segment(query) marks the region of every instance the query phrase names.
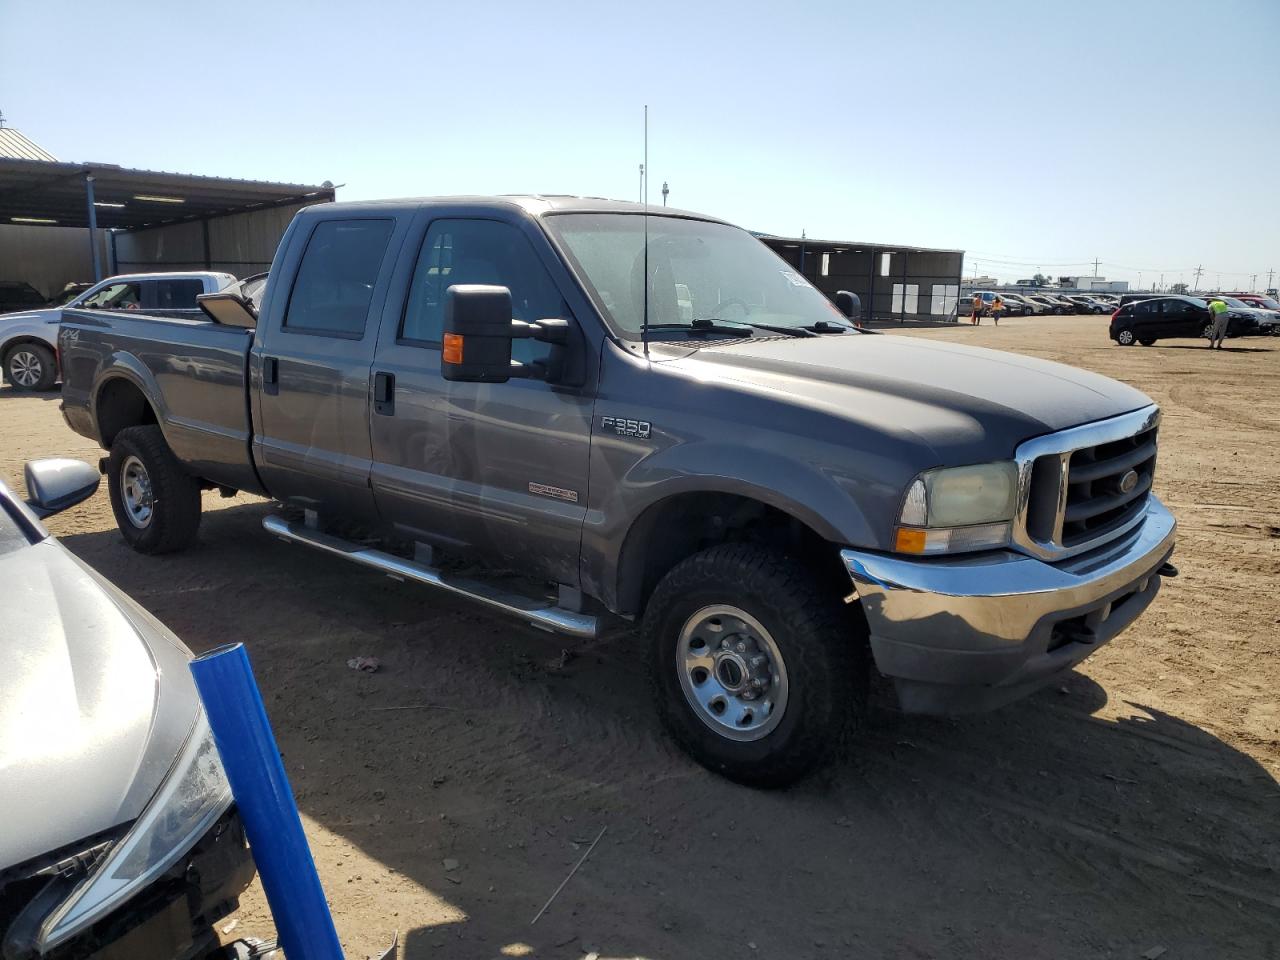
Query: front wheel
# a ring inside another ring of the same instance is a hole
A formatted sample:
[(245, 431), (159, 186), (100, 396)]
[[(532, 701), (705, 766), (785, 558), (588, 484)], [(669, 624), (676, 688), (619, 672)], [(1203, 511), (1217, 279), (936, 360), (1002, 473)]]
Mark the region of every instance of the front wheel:
[(184, 469), (167, 444), (159, 427), (154, 425), (125, 428), (115, 438), (111, 448), (107, 471), (110, 500), (119, 530), (128, 544), (139, 553), (159, 554), (183, 549), (195, 541), (201, 514), (201, 498), (199, 485)]
[(21, 343), (10, 349), (6, 354), (4, 360), (4, 368), (5, 376), (16, 391), (46, 391), (52, 388), (56, 382), (57, 376), (56, 360), (53, 353), (47, 346), (31, 343)]
[(796, 560), (756, 545), (726, 544), (708, 549), (681, 562), (661, 580), (649, 601), (643, 623), (650, 678), (664, 724), (672, 735), (700, 764), (735, 781), (756, 786), (782, 786), (798, 780), (832, 755), (865, 708), (868, 677), (865, 631), (834, 596), (819, 588), (811, 571)]
[(1116, 333), (1116, 342), (1122, 346), (1131, 346), (1135, 343), (1136, 339), (1134, 332), (1130, 329), (1122, 329)]

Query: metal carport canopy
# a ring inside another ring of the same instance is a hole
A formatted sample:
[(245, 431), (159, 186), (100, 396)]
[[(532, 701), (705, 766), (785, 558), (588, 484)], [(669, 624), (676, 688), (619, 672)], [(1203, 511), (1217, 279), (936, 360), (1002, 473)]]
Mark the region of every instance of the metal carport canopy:
[(99, 228), (135, 229), (160, 226), (297, 203), (334, 200), (332, 184), (314, 185), (267, 182), (132, 169), (106, 163), (71, 163), (0, 157), (0, 223), (7, 223), (85, 227), (93, 225)]

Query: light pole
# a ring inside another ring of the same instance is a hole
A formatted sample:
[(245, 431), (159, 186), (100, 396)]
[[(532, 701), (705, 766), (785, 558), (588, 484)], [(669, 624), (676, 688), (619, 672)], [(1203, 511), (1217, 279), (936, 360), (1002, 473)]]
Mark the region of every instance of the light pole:
[(644, 187), (645, 167), (642, 162), (639, 166), (639, 202), (643, 203), (644, 197)]

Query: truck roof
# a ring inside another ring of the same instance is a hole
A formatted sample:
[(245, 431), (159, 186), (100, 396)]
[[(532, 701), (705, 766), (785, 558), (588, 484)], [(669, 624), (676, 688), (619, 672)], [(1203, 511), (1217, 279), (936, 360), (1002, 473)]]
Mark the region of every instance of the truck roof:
[(193, 278), (236, 279), (232, 274), (212, 271), (160, 271), (162, 272), (115, 274), (103, 279), (113, 281), (127, 280), (134, 281), (160, 279), (185, 278)]
[(314, 205), (300, 210), (299, 215), (327, 216), (329, 210), (373, 210), (436, 204), (463, 205), (478, 208), (507, 209), (518, 208), (535, 217), (559, 212), (641, 214), (672, 216), (724, 223), (718, 218), (695, 212), (657, 205), (595, 197), (555, 194), (517, 194), (500, 196), (484, 195), (467, 195), (405, 198), (367, 201), (346, 201)]

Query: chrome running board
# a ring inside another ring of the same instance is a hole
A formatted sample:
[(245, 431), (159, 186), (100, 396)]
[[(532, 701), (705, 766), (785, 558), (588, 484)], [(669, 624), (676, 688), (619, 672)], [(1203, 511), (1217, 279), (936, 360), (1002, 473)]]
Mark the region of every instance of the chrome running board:
[(523, 620), (535, 627), (552, 632), (585, 639), (596, 638), (599, 618), (553, 605), (550, 601), (518, 594), (488, 583), (468, 578), (452, 577), (433, 567), (379, 550), (353, 543), (271, 514), (263, 519), (263, 528), (286, 542), (303, 544), (341, 558), (382, 572), (394, 579), (412, 581), (441, 589), (450, 593), (477, 601), (491, 608)]

